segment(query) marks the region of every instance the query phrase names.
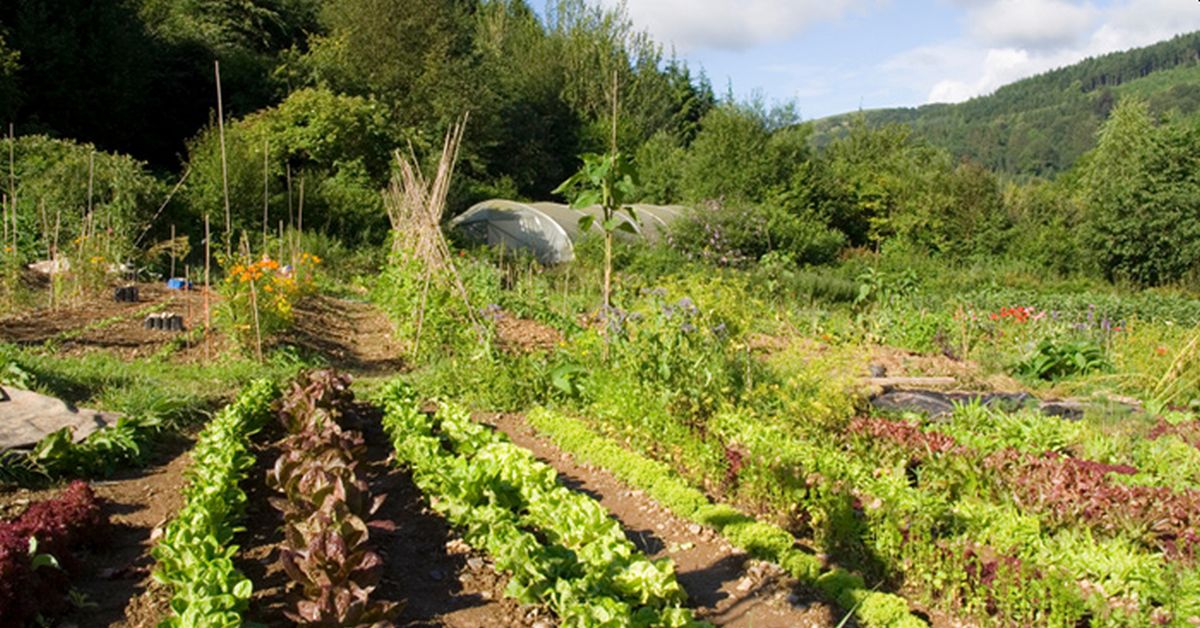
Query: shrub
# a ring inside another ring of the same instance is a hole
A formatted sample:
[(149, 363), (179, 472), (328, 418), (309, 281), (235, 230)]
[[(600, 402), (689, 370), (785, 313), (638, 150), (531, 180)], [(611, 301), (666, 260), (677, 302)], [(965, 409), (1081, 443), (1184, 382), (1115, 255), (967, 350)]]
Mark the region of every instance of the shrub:
[(669, 240), (675, 248), (689, 257), (725, 266), (742, 266), (753, 262), (770, 252), (779, 252), (798, 264), (820, 264), (832, 261), (846, 242), (841, 233), (827, 227), (814, 217), (790, 212), (771, 205), (727, 206), (713, 201), (703, 206), (689, 210), (686, 215), (671, 226)]

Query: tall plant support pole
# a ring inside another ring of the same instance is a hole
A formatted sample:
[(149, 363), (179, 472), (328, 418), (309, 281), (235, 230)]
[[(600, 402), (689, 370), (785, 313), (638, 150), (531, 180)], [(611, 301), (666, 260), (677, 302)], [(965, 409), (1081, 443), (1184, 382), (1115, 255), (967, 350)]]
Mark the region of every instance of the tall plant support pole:
[(225, 222), (226, 257), (231, 259), (231, 214), (228, 179), (226, 147), (223, 120), (223, 103), (219, 67), (219, 61), (214, 61), (214, 66), (217, 96), (219, 140), (220, 141)]
[[(90, 217), (94, 213), (94, 159), (95, 151), (93, 150), (89, 152), (89, 170), (87, 196), (87, 212)], [(107, 255), (108, 251), (106, 249), (105, 254)], [(82, 291), (82, 286), (79, 287)]]
[(300, 279), (299, 267), (297, 263), (297, 256), (301, 245), (301, 241), (303, 230), (303, 217), (305, 181), (302, 173), (299, 182), (299, 189), (296, 230), (293, 234), (293, 242), (291, 254), (291, 262), (297, 281)]
[(171, 234), (171, 259), (170, 278), (176, 277), (176, 227), (173, 223), (170, 230)]
[[(188, 334), (184, 334), (185, 346), (190, 351), (190, 333), (192, 329), (193, 322), (192, 315), (192, 300), (186, 292), (184, 296), (186, 304), (186, 319)], [(191, 291), (190, 272), (190, 265), (185, 264), (184, 281), (184, 291)]]
[(182, 175), (153, 216), (145, 225), (138, 237), (134, 242), (133, 246), (134, 250), (138, 247), (153, 225), (160, 216), (174, 196), (186, 181), (190, 173), (190, 166), (184, 170)]
[[(605, 237), (605, 255), (603, 301), (604, 305), (605, 317), (609, 315), (611, 308), (612, 243), (613, 237), (612, 230), (606, 227), (604, 231)], [(618, 118), (619, 99), (618, 92), (618, 74), (614, 68), (612, 80), (611, 103), (612, 107), (611, 114), (611, 140), (610, 149), (615, 161), (617, 150)], [(612, 199), (604, 198), (602, 202), (605, 209), (604, 214), (605, 221), (611, 220), (608, 209), (612, 204)], [(607, 358), (607, 343), (605, 343), (605, 353)]]
[(287, 215), (288, 227), (291, 228), (294, 224), (293, 200), (292, 189), (292, 180), (290, 164), (285, 161), (286, 190), (287, 202)]
[(262, 226), (263, 232), (263, 245), (262, 243), (263, 254), (268, 254), (269, 212), (269, 141), (264, 139), (263, 163), (264, 185), (264, 193), (263, 216)]
[(211, 249), (211, 236), (209, 215), (206, 211), (205, 216), (205, 246), (204, 293), (205, 327), (205, 362), (208, 363), (210, 356), (211, 320), (210, 295), (210, 271)]
[(11, 203), (10, 217), (12, 221), (12, 228), (11, 232), (12, 240), (12, 253), (15, 259), (17, 258), (18, 248), (18, 224), (17, 220), (18, 200), (15, 178), (15, 142), (14, 125), (10, 122), (8, 129), (9, 179), (9, 199)]

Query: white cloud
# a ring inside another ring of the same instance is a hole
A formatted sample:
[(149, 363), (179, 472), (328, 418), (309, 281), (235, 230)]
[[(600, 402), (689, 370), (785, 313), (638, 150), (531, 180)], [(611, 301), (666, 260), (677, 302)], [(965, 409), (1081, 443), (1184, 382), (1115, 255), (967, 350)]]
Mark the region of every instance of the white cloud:
[[(786, 39), (819, 22), (837, 19), (851, 11), (864, 9), (880, 4), (878, 0), (718, 0), (624, 0), (628, 13), (637, 27), (648, 30), (657, 40), (682, 52), (704, 49), (743, 50), (758, 45)], [(620, 0), (598, 0), (604, 6), (616, 6)]]
[(998, 47), (1012, 47), (1022, 49), (1053, 49), (1077, 43), (1093, 26), (1098, 11), (1088, 4), (1082, 5), (1061, 0), (1000, 0), (980, 5), (971, 11), (968, 17), (969, 31), (974, 37), (987, 44)]
[(967, 10), (964, 37), (952, 41), (913, 49), (889, 59), (880, 67), (886, 72), (903, 74), (910, 83), (930, 85), (927, 102), (958, 102), (989, 93), (1005, 84), (1089, 57), (1150, 44), (1178, 34), (1200, 29), (1200, 5), (1176, 0), (1121, 0), (1104, 7), (1062, 0), (949, 0)]

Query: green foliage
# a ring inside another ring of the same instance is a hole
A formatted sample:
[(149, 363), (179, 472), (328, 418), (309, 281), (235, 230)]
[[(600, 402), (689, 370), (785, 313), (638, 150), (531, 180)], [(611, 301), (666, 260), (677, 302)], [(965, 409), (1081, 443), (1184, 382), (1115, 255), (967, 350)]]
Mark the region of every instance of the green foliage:
[(49, 477), (107, 477), (119, 468), (144, 464), (148, 451), (147, 447), (161, 426), (155, 418), (132, 418), (122, 416), (112, 425), (95, 431), (80, 443), (75, 443), (71, 429), (63, 428), (47, 435), (29, 452), (29, 462), (38, 468), (42, 475)]
[[(99, 256), (103, 265), (129, 259), (134, 252), (134, 243), (166, 195), (166, 187), (147, 172), (145, 164), (127, 156), (102, 152), (92, 145), (34, 135), (18, 137), (11, 145), (6, 138), (1, 143), (6, 160), (9, 147), (13, 150), (17, 205), (18, 254), (22, 260), (46, 259), (56, 245), (58, 253), (68, 258), (75, 272), (83, 272), (93, 258)], [(93, 176), (92, 197), (89, 204), (88, 191), (89, 172)], [(94, 213), (88, 218), (89, 206)]]
[(725, 103), (709, 111), (700, 123), (700, 130), (689, 147), (681, 172), (683, 197), (693, 203), (708, 200), (736, 203), (751, 203), (765, 201), (767, 192), (789, 178), (808, 156), (807, 140), (809, 127), (798, 125), (794, 110), (786, 108), (767, 110), (758, 102), (745, 105)]
[[(616, 442), (597, 435), (580, 420), (539, 409), (527, 415), (527, 420), (540, 432), (547, 435), (558, 447), (587, 462), (605, 468), (627, 483), (646, 492), (677, 515), (711, 527), (754, 557), (781, 565), (802, 582), (821, 584), (827, 594), (842, 603), (844, 598), (861, 596), (851, 592), (856, 588), (861, 591), (864, 586), (861, 579), (818, 576), (823, 569), (816, 558), (794, 547), (797, 541), (783, 529), (754, 519), (727, 504), (710, 504), (704, 493), (690, 486), (667, 466), (629, 451)], [(864, 608), (857, 603), (845, 604), (865, 626), (925, 625), (910, 615), (907, 604), (896, 595), (871, 592), (862, 597), (871, 600), (871, 605)], [(887, 608), (870, 610), (876, 604)]]
[(1089, 242), (1105, 277), (1131, 281), (1140, 285), (1159, 285), (1180, 280), (1196, 269), (1200, 231), (1200, 177), (1196, 174), (1200, 166), (1193, 148), (1200, 140), (1200, 134), (1193, 128), (1167, 124), (1156, 128), (1144, 103), (1135, 99), (1125, 99), (1120, 102), (1100, 131), (1099, 144), (1087, 161), (1083, 199), (1088, 212)]
[(711, 203), (688, 210), (684, 217), (671, 224), (669, 238), (671, 245), (690, 259), (696, 259), (722, 266), (744, 266), (772, 254), (788, 260), (794, 265), (823, 264), (833, 260), (845, 244), (845, 237), (839, 232), (826, 227), (820, 220), (808, 213), (793, 213), (774, 205), (729, 206)]
[(192, 463), (187, 472), (188, 484), (184, 491), (185, 505), (165, 529), (161, 539), (151, 551), (157, 563), (153, 577), (172, 589), (171, 614), (163, 623), (167, 626), (236, 626), (241, 624), (241, 614), (248, 606), (254, 584), (233, 566), (232, 559), (239, 549), (232, 542), (247, 498), (239, 483), (254, 464), (255, 457), (249, 450), (249, 436), (262, 427), (270, 415), (270, 403), (279, 394), (274, 384), (264, 380), (251, 385), (235, 403), (222, 410), (201, 433), (192, 455)]
[[(245, 231), (251, 234), (262, 233), (264, 186), (266, 182), (269, 206), (267, 231), (274, 232), (281, 221), (290, 226), (297, 226), (299, 219), (301, 181), (304, 187), (303, 224), (305, 230), (319, 230), (352, 243), (379, 243), (387, 230), (379, 189), (386, 183), (396, 130), (387, 112), (374, 100), (337, 94), (323, 89), (305, 89), (294, 92), (275, 108), (263, 110), (226, 126), (226, 147), (233, 234)], [(224, 193), (219, 137), (216, 127), (210, 127), (189, 145), (190, 174), (185, 195), (194, 223), (209, 214), (214, 235), (223, 233)]]
[(1119, 96), (1130, 94), (1150, 99), (1157, 114), (1177, 109), (1186, 114), (1197, 110), (1197, 77), (1196, 52), (1200, 45), (1200, 35), (1191, 32), (1146, 47), (1102, 55), (1006, 85), (987, 95), (954, 105), (935, 104), (912, 108), (885, 109), (856, 114), (845, 114), (816, 121), (816, 144), (825, 145), (844, 134), (855, 118), (863, 114), (871, 126), (879, 127), (897, 123), (910, 126), (917, 136), (952, 153), (956, 159), (969, 158), (1001, 173), (1050, 177), (1071, 167), (1081, 155), (1095, 146), (1095, 131), (1101, 126)]
[(1111, 366), (1102, 347), (1089, 340), (1059, 341), (1052, 339), (1045, 339), (1038, 344), (1033, 353), (1016, 367), (1017, 372), (1028, 377), (1051, 380), (1099, 371), (1111, 370)]

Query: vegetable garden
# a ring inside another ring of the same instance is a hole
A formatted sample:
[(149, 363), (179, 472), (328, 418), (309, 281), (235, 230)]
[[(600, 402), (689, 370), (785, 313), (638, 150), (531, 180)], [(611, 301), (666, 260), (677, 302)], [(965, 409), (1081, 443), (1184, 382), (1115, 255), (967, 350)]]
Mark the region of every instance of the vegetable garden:
[[(866, 278), (827, 279), (875, 286), (856, 301), (819, 288), (798, 301), (794, 277), (770, 283), (743, 269), (704, 275), (618, 244), (608, 316), (579, 316), (602, 277), (601, 248), (584, 245), (585, 257), (571, 273), (483, 250), (466, 252), (430, 279), (425, 337), (402, 373), (359, 369), (358, 382), (330, 367), (338, 351), (288, 357), (287, 340), (271, 349), (273, 363), (245, 357), (214, 368), (159, 356), (160, 374), (146, 375), (147, 361), (117, 371), (103, 350), (66, 358), (51, 357), (54, 341), (6, 349), (5, 381), (126, 410), (128, 416), (78, 442), (62, 430), (29, 451), (5, 453), (1, 614), (17, 623), (79, 621), (112, 581), (122, 581), (122, 597), (102, 600), (107, 624), (210, 626), (262, 623), (343, 626), (417, 623), (592, 626), (783, 625), (1192, 625), (1200, 615), (1200, 423), (1185, 401), (1196, 394), (1195, 302), (1182, 297), (1097, 296), (1090, 304), (1037, 293), (1019, 307), (995, 306), (1018, 293), (999, 290), (935, 304), (933, 284), (891, 287), (886, 269)], [(1071, 420), (1026, 407), (1004, 408), (966, 399), (945, 416), (871, 411), (866, 363), (885, 358), (899, 376), (955, 374), (965, 387), (1016, 386), (1042, 398), (1068, 394), (1085, 403), (1082, 418)], [(105, 545), (132, 528), (113, 496), (165, 469), (177, 479), (173, 489), (145, 498), (159, 513), (119, 555)], [(395, 280), (398, 273), (424, 274), (411, 258), (368, 285), (379, 308), (403, 323), (419, 306), (419, 282)], [(328, 332), (338, 315), (309, 307), (351, 307), (344, 297), (313, 295), (298, 300), (297, 312), (321, 311)], [(307, 345), (337, 347), (332, 338), (317, 342), (323, 325), (299, 320)], [(399, 353), (416, 347), (414, 325), (395, 326)], [(149, 391), (166, 384), (190, 393), (155, 397)], [(475, 314), (451, 280), (458, 273)], [(246, 355), (251, 348), (232, 342), (225, 350)], [(940, 346), (962, 356), (932, 358)], [(1096, 353), (1074, 358), (1075, 344)]]

